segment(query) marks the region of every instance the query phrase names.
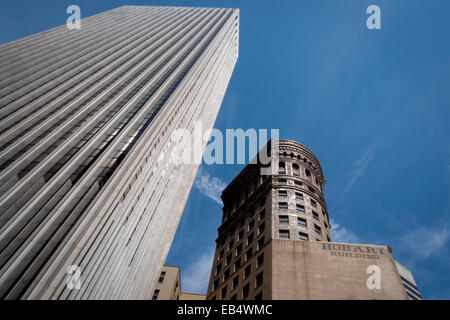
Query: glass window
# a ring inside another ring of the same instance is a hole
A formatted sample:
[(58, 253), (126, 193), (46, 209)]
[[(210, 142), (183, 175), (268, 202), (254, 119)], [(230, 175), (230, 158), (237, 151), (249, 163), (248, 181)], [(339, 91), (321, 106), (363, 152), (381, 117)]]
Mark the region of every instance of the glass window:
[(162, 283), (164, 280), (164, 278), (166, 274), (167, 273), (163, 271), (163, 273), (162, 271), (158, 280), (159, 283)]
[(262, 285), (263, 283), (263, 272), (261, 271), (256, 277), (256, 287), (258, 287)]
[(280, 239), (290, 239), (290, 237), (289, 230), (281, 230), (279, 231)]
[(287, 216), (279, 216), (279, 223), (282, 224), (289, 224), (289, 217)]
[(244, 278), (248, 278), (250, 276), (251, 270), (251, 264), (247, 266), (244, 271)]
[(243, 288), (243, 298), (246, 298), (249, 294), (249, 284), (246, 284)]
[(307, 223), (306, 219), (300, 218), (296, 219), (298, 220), (298, 225), (302, 227), (306, 227), (305, 228), (307, 227)]
[(263, 265), (264, 259), (264, 253), (263, 253), (259, 255), (257, 259), (257, 268), (261, 267)]
[(279, 209), (283, 210), (287, 210), (288, 208), (288, 203), (282, 202), (280, 203), (279, 204)]
[(318, 234), (321, 234), (321, 228), (319, 226), (315, 225), (314, 224), (315, 230)]
[(299, 233), (299, 240), (307, 241), (308, 239), (308, 234), (300, 232)]

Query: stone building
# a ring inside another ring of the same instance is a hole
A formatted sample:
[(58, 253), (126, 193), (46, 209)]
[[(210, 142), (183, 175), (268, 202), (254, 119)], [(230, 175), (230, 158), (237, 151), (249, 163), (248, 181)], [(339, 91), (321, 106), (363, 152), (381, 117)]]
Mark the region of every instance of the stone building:
[(162, 270), (155, 286), (153, 294), (151, 298), (153, 300), (205, 300), (205, 295), (183, 292), (181, 291), (180, 270), (179, 266), (167, 266), (165, 265)]
[[(248, 164), (225, 189), (222, 194), (223, 204), (223, 218), (219, 228), (214, 259), (206, 299), (236, 300), (253, 299), (257, 300), (284, 299), (408, 299), (389, 247), (383, 246), (331, 243), (330, 219), (323, 191), (325, 180), (319, 161), (311, 151), (297, 142), (288, 140), (280, 140), (277, 144), (269, 142), (267, 150), (260, 151), (277, 157), (275, 172), (270, 175), (261, 174), (262, 163)], [(374, 265), (380, 268), (380, 289), (372, 286), (370, 277)]]

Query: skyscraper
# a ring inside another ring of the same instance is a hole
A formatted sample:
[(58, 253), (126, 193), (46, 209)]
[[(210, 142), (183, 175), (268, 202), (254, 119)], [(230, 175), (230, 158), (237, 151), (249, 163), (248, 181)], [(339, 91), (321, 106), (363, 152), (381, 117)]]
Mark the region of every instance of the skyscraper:
[(325, 181), (321, 166), (315, 155), (306, 147), (294, 141), (288, 140), (281, 140), (276, 143), (271, 142), (260, 153), (265, 152), (278, 161), (276, 171), (271, 175), (261, 174), (262, 163), (247, 165), (225, 189), (221, 196), (224, 204), (222, 222), (218, 230), (218, 235), (207, 295), (207, 299), (227, 300), (328, 299), (408, 299), (389, 246), (384, 246), (331, 243), (330, 220), (323, 192)]
[(234, 9), (124, 6), (83, 20), (79, 31), (62, 26), (0, 46), (0, 297), (4, 299), (150, 299), (168, 251), (199, 165), (180, 165), (173, 161), (173, 149), (180, 145), (171, 133), (178, 128), (192, 130), (195, 122), (201, 121), (205, 130), (213, 126), (238, 56), (239, 26), (239, 11)]

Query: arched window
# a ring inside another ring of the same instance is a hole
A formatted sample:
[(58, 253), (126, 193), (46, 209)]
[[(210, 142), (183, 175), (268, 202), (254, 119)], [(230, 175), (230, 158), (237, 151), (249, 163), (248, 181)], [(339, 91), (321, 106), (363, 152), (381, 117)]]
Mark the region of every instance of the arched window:
[(310, 171), (307, 169), (305, 169), (305, 173), (307, 177), (310, 177), (311, 175)]
[(295, 175), (299, 175), (299, 167), (298, 165), (294, 163), (293, 165), (292, 163), (292, 168), (294, 176)]
[(279, 173), (282, 174), (286, 173), (286, 163), (284, 162), (279, 162)]

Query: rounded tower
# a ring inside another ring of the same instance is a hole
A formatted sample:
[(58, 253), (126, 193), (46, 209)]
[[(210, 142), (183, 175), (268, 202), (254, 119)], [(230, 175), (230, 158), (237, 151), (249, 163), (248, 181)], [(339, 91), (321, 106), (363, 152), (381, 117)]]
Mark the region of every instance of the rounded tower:
[(323, 188), (326, 182), (319, 162), (315, 155), (307, 148), (301, 144), (297, 142), (289, 140), (278, 140), (278, 170), (272, 177), (272, 239), (279, 239), (303, 240), (318, 241), (331, 241), (330, 224), (326, 204), (323, 193)]

